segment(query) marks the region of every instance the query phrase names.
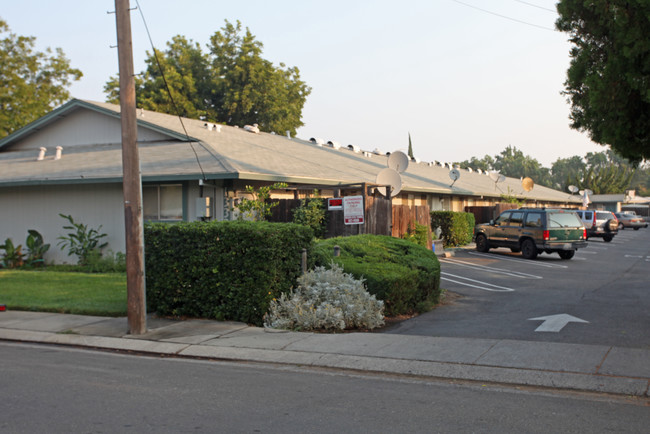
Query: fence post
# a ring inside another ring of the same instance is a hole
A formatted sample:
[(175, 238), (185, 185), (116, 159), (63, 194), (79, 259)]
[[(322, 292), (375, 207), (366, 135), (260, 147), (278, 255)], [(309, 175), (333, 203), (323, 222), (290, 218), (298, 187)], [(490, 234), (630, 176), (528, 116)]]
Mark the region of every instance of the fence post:
[(340, 255), (340, 247), (337, 245), (335, 245), (333, 249), (334, 251), (334, 257), (339, 257)]
[(307, 270), (307, 249), (303, 247), (302, 252), (301, 263), (302, 273), (305, 274), (306, 274)]

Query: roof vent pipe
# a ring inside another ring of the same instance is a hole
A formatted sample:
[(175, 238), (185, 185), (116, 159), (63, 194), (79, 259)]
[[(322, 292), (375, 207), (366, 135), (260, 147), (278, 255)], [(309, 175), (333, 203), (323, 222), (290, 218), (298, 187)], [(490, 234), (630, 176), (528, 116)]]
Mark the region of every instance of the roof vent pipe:
[(40, 150), (37, 159), (37, 161), (41, 161), (43, 160), (45, 155), (46, 149), (45, 147), (40, 147)]
[(56, 147), (56, 151), (55, 158), (53, 159), (57, 160), (61, 159), (62, 153), (62, 146), (58, 146)]
[(286, 132), (286, 134), (287, 138), (291, 139), (291, 133), (288, 129)]

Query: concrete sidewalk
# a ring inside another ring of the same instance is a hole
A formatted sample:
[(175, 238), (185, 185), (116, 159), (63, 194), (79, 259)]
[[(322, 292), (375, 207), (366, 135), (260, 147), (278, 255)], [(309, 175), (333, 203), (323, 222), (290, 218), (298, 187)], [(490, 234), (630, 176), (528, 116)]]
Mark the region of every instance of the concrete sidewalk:
[(160, 355), (234, 361), (248, 361), (341, 369), (424, 377), (555, 388), (636, 396), (650, 398), (650, 350), (606, 346), (503, 340), (435, 337), (364, 333), (320, 334), (277, 331), (248, 326), (244, 323), (195, 320), (148, 319), (148, 333), (137, 336), (127, 335), (127, 319), (31, 312), (9, 311), (0, 313), (0, 340), (42, 343), (139, 352)]

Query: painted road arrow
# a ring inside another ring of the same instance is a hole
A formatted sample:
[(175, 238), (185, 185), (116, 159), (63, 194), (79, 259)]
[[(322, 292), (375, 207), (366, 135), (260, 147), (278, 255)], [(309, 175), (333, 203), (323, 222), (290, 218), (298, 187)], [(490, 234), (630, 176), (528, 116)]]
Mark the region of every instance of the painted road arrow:
[(528, 319), (529, 320), (540, 321), (544, 321), (534, 332), (559, 332), (570, 322), (589, 323), (589, 322), (567, 314), (558, 314), (554, 315), (547, 316)]

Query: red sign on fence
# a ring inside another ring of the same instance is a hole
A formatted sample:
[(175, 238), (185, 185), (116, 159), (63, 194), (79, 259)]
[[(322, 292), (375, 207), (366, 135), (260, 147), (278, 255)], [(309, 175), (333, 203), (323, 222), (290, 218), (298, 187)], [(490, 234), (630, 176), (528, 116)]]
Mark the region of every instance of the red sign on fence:
[(329, 198), (328, 201), (328, 210), (342, 210), (343, 208), (343, 198)]

